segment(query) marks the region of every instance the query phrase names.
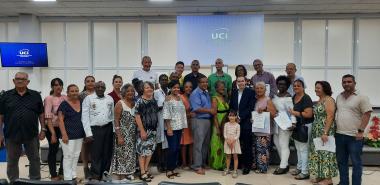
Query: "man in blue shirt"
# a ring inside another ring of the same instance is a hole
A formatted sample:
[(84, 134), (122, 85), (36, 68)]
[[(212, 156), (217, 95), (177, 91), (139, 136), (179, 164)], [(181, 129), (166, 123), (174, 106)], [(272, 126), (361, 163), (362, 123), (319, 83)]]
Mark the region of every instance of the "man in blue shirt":
[(199, 174), (204, 175), (205, 173), (204, 166), (205, 168), (209, 148), (211, 124), (210, 120), (215, 113), (215, 112), (211, 107), (211, 100), (208, 90), (207, 92), (208, 84), (208, 78), (204, 76), (198, 79), (198, 87), (194, 90), (190, 96), (191, 111), (196, 115), (191, 119), (193, 138), (193, 163), (192, 167), (198, 175)]

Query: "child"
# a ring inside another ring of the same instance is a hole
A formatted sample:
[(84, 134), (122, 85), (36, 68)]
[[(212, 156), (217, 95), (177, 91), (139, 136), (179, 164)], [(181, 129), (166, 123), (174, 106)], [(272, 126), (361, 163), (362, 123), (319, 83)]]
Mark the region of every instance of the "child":
[(237, 113), (234, 111), (230, 111), (228, 116), (229, 120), (229, 122), (225, 123), (224, 130), (224, 139), (225, 137), (224, 146), (224, 153), (227, 154), (226, 164), (226, 168), (223, 173), (223, 177), (224, 176), (230, 173), (229, 171), (230, 167), (231, 158), (232, 154), (234, 158), (234, 170), (232, 174), (232, 178), (237, 178), (238, 174), (237, 172), (238, 162), (238, 154), (241, 154), (241, 150), (239, 141), (240, 133), (240, 125), (236, 122), (238, 122), (237, 117)]

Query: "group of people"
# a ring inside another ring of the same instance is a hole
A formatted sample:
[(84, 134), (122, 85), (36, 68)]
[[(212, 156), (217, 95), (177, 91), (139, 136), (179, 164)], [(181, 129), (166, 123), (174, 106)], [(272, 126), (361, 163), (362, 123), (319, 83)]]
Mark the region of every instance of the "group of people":
[[(112, 80), (113, 90), (107, 95), (105, 82), (95, 80), (93, 76), (84, 77), (85, 87), (81, 92), (76, 84), (67, 85), (66, 96), (62, 93), (64, 85), (62, 80), (58, 78), (51, 80), (51, 94), (42, 101), (41, 95), (36, 91), (27, 88), (29, 81), (27, 73), (18, 72), (13, 80), (16, 87), (2, 94), (0, 100), (0, 127), (4, 126), (4, 132), (0, 132), (0, 143), (6, 143), (7, 153), (7, 175), (12, 182), (19, 177), (18, 162), (23, 147), (30, 162), (29, 175), (30, 179), (40, 179), (39, 140), (47, 138), (49, 145), (48, 164), (52, 180), (59, 180), (62, 173), (65, 180), (77, 179), (76, 167), (80, 156), (83, 163), (85, 178), (96, 181), (107, 180), (114, 174), (114, 180), (121, 182), (134, 179), (134, 174), (138, 169), (140, 179), (149, 183), (153, 177), (150, 171), (149, 165), (153, 155), (157, 156), (157, 168), (169, 178), (181, 177), (176, 168), (192, 169), (195, 173), (204, 175), (207, 167), (223, 171), (222, 175), (232, 174), (233, 179), (237, 177), (239, 166), (244, 176), (252, 170), (257, 173), (267, 173), (273, 145), (274, 145), (281, 160), (279, 167), (274, 170), (275, 175), (286, 174), (289, 170), (289, 144), (293, 139), (297, 152), (297, 166), (291, 173), (298, 180), (308, 179), (312, 176), (312, 183), (323, 185), (332, 184), (332, 177), (340, 175), (340, 185), (349, 185), (348, 163), (350, 157), (353, 164), (352, 185), (361, 185), (362, 166), (361, 157), (363, 142), (363, 133), (369, 120), (372, 109), (369, 99), (355, 88), (356, 82), (354, 76), (349, 74), (342, 77), (343, 92), (333, 99), (330, 84), (326, 81), (315, 81), (315, 93), (319, 98), (316, 103), (306, 94), (304, 79), (296, 74), (296, 65), (292, 63), (286, 64), (286, 75), (275, 77), (269, 72), (263, 70), (263, 61), (256, 59), (252, 64), (257, 73), (251, 78), (247, 78), (247, 71), (244, 65), (238, 65), (235, 69), (236, 80), (223, 71), (223, 60), (218, 58), (215, 62), (216, 72), (207, 77), (199, 72), (200, 65), (198, 59), (191, 62), (191, 74), (183, 75), (184, 63), (180, 61), (175, 64), (175, 71), (169, 75), (163, 74), (158, 76), (151, 69), (152, 62), (150, 57), (146, 56), (141, 60), (142, 68), (134, 73), (132, 83), (123, 84), (122, 76), (115, 75)], [(334, 138), (336, 143), (336, 151), (317, 150), (313, 141), (316, 137), (325, 143)], [(265, 132), (253, 126), (254, 121), (253, 112), (260, 114), (267, 112), (270, 119), (264, 122), (263, 128), (269, 128)], [(286, 128), (276, 121), (280, 114), (286, 115), (292, 124)], [(63, 152), (60, 169), (56, 169), (56, 156), (60, 145)]]

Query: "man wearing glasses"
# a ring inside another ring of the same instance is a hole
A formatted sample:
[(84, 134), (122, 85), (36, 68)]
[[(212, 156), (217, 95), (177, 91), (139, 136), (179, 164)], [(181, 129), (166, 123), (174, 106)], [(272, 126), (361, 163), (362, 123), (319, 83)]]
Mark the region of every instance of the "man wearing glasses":
[(192, 84), (193, 89), (196, 89), (194, 88), (198, 87), (198, 80), (200, 77), (204, 77), (206, 76), (201, 73), (199, 73), (199, 71), (200, 65), (198, 60), (193, 60), (191, 64), (191, 68), (192, 72), (188, 74), (184, 77), (184, 84), (188, 81), (190, 81)]
[[(10, 181), (13, 182), (19, 178), (19, 173), (18, 162), (22, 152), (22, 145), (24, 145), (26, 154), (30, 163), (29, 174), (30, 179), (37, 180), (41, 179), (40, 168), (39, 145), (39, 141), (44, 139), (46, 130), (44, 118), (44, 109), (41, 96), (38, 92), (27, 88), (29, 83), (28, 74), (23, 72), (18, 72), (13, 80), (15, 88), (5, 92), (0, 99), (0, 128), (3, 128), (4, 123), (4, 133), (0, 130), (0, 143), (3, 147), (6, 141), (7, 161), (7, 174)], [(41, 130), (39, 133), (38, 122), (40, 122)]]

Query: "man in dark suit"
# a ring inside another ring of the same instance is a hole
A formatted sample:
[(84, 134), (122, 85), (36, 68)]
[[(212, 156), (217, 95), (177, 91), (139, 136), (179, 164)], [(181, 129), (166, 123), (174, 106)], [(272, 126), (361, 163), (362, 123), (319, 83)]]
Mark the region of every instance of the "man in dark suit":
[(242, 165), (243, 171), (243, 175), (249, 174), (252, 164), (253, 160), (252, 156), (252, 149), (253, 145), (252, 140), (252, 128), (251, 113), (254, 109), (256, 101), (255, 92), (251, 89), (246, 87), (246, 82), (244, 77), (237, 77), (237, 84), (238, 88), (232, 92), (230, 103), (230, 109), (238, 112), (240, 128), (241, 131), (240, 136), (240, 142), (242, 151), (242, 155), (241, 155), (239, 160)]

